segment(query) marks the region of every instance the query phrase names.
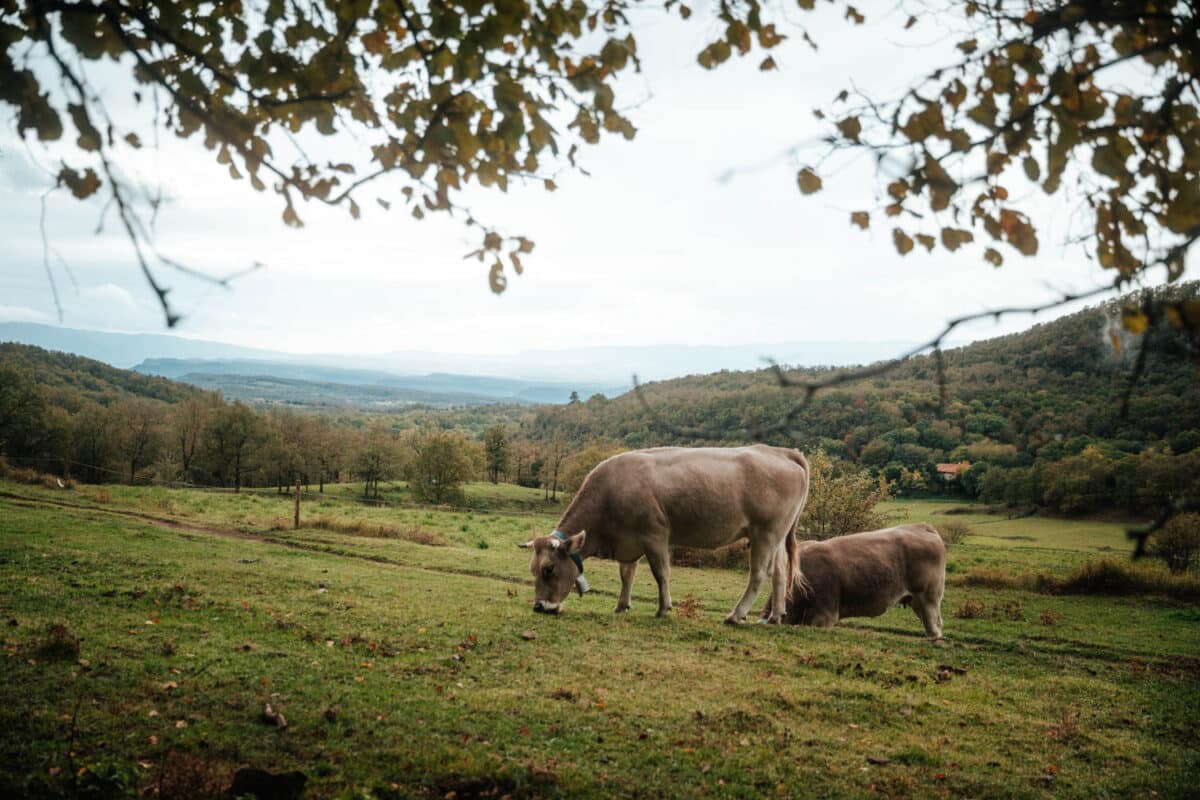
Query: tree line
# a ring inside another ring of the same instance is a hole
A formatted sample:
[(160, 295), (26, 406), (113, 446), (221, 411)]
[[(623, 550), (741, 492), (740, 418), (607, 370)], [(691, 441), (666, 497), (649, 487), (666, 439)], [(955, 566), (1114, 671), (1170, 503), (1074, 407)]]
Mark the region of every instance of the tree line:
[[(378, 495), (381, 483), (406, 478), (417, 496), (437, 503), (452, 500), (461, 481), (486, 480), (542, 489), (548, 501), (577, 488), (594, 464), (621, 450), (672, 444), (746, 444), (752, 430), (785, 415), (797, 400), (772, 371), (722, 372), (655, 383), (613, 399), (601, 395), (533, 408), (504, 405), (374, 415), (347, 410), (321, 415), (280, 407), (256, 408), (179, 384), (28, 346), (5, 344), (0, 353), (0, 451), (14, 463), (28, 462), (74, 479), (175, 482), (226, 487), (307, 485), (349, 480), (362, 481), (367, 495)], [(1111, 509), (1151, 514), (1173, 498), (1200, 496), (1200, 394), (1195, 391), (1195, 343), (1164, 324), (1136, 338), (1112, 322), (1122, 312), (1120, 300), (1020, 332), (945, 352), (941, 361), (917, 357), (888, 373), (817, 394), (794, 418), (794, 439), (776, 434), (765, 440), (827, 455), (837, 470), (854, 468), (903, 495), (956, 493), (992, 502), (1043, 507), (1069, 514)], [(1174, 298), (1196, 296), (1196, 283), (1170, 290)], [(1129, 384), (1130, 364), (1143, 363), (1138, 383)], [(805, 375), (827, 375), (832, 369), (811, 369)]]
[(557, 431), (540, 430), (535, 434), (495, 420), (479, 433), (441, 419), (429, 409), (399, 417), (347, 413), (338, 415), (319, 414), (283, 407), (256, 407), (158, 378), (148, 378), (85, 359), (7, 343), (0, 350), (0, 453), (12, 467), (89, 483), (109, 482), (174, 484), (231, 488), (274, 487), (282, 493), (298, 481), (323, 493), (326, 482), (362, 481), (364, 496), (379, 498), (381, 483), (404, 479), (417, 499), (437, 503), (454, 502), (464, 481), (488, 480), (545, 489), (546, 500), (557, 500), (560, 492), (575, 489), (591, 466), (618, 448), (595, 443), (583, 448)]
[[(1196, 391), (1196, 342), (1165, 322), (1136, 337), (1115, 324), (1123, 301), (1114, 301), (1027, 330), (944, 352), (941, 358), (917, 357), (884, 374), (823, 391), (797, 407), (797, 392), (782, 387), (774, 370), (730, 371), (646, 384), (638, 392), (611, 399), (599, 396), (571, 405), (539, 408), (531, 427), (559, 431), (574, 441), (598, 439), (633, 448), (666, 444), (743, 444), (793, 412), (791, 436), (775, 432), (762, 437), (767, 443), (797, 446), (808, 454), (820, 449), (836, 461), (865, 468), (903, 494), (957, 494), (1075, 513), (1112, 509), (1140, 513), (1160, 508), (1169, 497), (1200, 496), (1200, 392)], [(818, 378), (837, 372), (833, 367), (786, 371), (787, 375)], [(1196, 296), (1197, 283), (1169, 291), (1172, 298)], [(1143, 366), (1136, 382), (1130, 380), (1132, 366), (1140, 360)]]

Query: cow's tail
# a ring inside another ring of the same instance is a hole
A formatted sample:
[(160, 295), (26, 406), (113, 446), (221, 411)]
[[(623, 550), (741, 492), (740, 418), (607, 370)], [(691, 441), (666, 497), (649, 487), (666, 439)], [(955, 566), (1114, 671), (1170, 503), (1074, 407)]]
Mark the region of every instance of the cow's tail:
[[(811, 480), (811, 472), (806, 458), (799, 450), (793, 449), (787, 452), (788, 458), (803, 468), (805, 475), (805, 484), (804, 491), (785, 539), (784, 546), (787, 560), (786, 564), (788, 579), (785, 600), (790, 606), (792, 595), (809, 596), (812, 587), (802, 572), (800, 560), (800, 539), (798, 533), (798, 525), (807, 502)], [(773, 599), (769, 596), (760, 616), (765, 620), (771, 616), (773, 608)]]
[(803, 495), (801, 499), (794, 519), (786, 538), (787, 562), (789, 579), (787, 596), (789, 601), (794, 591), (805, 596), (809, 594), (811, 588), (801, 569), (800, 556), (800, 544), (798, 532), (799, 522), (806, 506), (811, 485), (811, 472), (808, 461), (799, 450), (794, 448), (789, 452), (789, 457), (804, 469), (805, 477), (805, 483)]

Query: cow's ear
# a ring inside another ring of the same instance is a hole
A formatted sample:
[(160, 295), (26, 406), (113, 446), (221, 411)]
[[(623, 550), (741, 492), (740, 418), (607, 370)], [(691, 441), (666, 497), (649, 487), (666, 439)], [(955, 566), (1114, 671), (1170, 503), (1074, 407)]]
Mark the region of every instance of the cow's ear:
[(521, 543), (517, 545), (520, 548), (529, 548), (533, 546), (535, 540), (532, 539), (524, 543)]
[(586, 539), (587, 534), (585, 529), (580, 531), (580, 532), (572, 536), (567, 537), (565, 542), (567, 552), (577, 552), (581, 550)]

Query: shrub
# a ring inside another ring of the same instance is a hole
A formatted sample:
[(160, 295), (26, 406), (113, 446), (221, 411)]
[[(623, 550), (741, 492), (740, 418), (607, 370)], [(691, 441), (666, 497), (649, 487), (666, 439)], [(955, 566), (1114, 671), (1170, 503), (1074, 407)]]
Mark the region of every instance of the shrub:
[(37, 470), (17, 467), (8, 467), (6, 473), (6, 477), (16, 482), (35, 485), (40, 483), (42, 475)]
[(1160, 531), (1154, 535), (1151, 554), (1164, 562), (1173, 574), (1184, 574), (1195, 564), (1200, 553), (1200, 513), (1187, 513), (1174, 515)]
[(944, 543), (948, 546), (954, 545), (963, 541), (967, 536), (973, 535), (974, 531), (967, 522), (955, 520), (939, 523), (936, 528)]
[(1002, 618), (1014, 621), (1024, 621), (1024, 616), (1023, 609), (1020, 602), (1013, 600), (993, 605), (993, 616), (998, 619)]
[(887, 524), (887, 516), (875, 508), (890, 497), (891, 489), (886, 480), (873, 478), (868, 471), (846, 462), (835, 462), (820, 449), (808, 455), (810, 470), (810, 489), (807, 503), (799, 521), (798, 528), (804, 538), (821, 539), (880, 528)]
[(1060, 592), (1070, 594), (1136, 595), (1145, 594), (1163, 594), (1179, 600), (1191, 600), (1200, 599), (1200, 581), (1193, 576), (1175, 575), (1159, 570), (1135, 566), (1129, 562), (1101, 561), (1088, 561), (1059, 582), (1056, 589)]
[(1177, 600), (1190, 601), (1200, 599), (1200, 577), (1193, 575), (1172, 575), (1164, 569), (1147, 565), (1140, 566), (1128, 561), (1099, 560), (1089, 561), (1063, 577), (1045, 573), (1029, 573), (1011, 574), (998, 569), (975, 567), (955, 579), (956, 584), (970, 587), (994, 589), (1014, 589), (1047, 594), (1082, 594), (1117, 595), (1162, 594)]
[(976, 600), (968, 599), (954, 612), (954, 616), (961, 619), (974, 619), (986, 617), (986, 606), (983, 602)]
[(998, 569), (981, 567), (975, 567), (967, 571), (961, 580), (962, 584), (970, 587), (998, 589), (1018, 588), (1019, 581), (1016, 576)]
[(1062, 590), (1068, 593), (1112, 595), (1126, 595), (1139, 593), (1142, 589), (1142, 584), (1132, 570), (1125, 565), (1108, 560), (1087, 562), (1064, 579), (1061, 585)]
[(1019, 601), (1008, 601), (993, 604), (990, 610), (981, 600), (968, 599), (954, 612), (954, 616), (961, 619), (994, 619), (998, 620), (1005, 619), (1012, 621), (1024, 621), (1023, 607)]

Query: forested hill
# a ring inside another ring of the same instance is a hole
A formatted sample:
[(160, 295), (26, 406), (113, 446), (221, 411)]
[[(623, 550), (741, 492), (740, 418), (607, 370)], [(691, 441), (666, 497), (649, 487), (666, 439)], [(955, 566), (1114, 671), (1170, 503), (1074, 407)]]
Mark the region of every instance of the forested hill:
[[(1200, 436), (1200, 396), (1196, 358), (1183, 335), (1164, 324), (1151, 330), (1143, 375), (1134, 388), (1127, 419), (1118, 412), (1143, 338), (1116, 334), (1121, 347), (1115, 349), (1109, 331), (1120, 331), (1116, 301), (1036, 326), (1023, 332), (944, 352), (946, 407), (940, 410), (936, 363), (931, 356), (917, 357), (883, 375), (820, 392), (796, 416), (793, 426), (803, 447), (821, 446), (833, 454), (872, 466), (926, 470), (939, 462), (958, 459), (1012, 464), (1065, 457), (1095, 443), (1114, 451), (1139, 452), (1148, 446), (1166, 444), (1179, 453), (1194, 448)], [(696, 376), (646, 385), (642, 394), (651, 411), (633, 393), (611, 400), (598, 399), (539, 414), (539, 427), (566, 425), (577, 438), (600, 437), (631, 447), (699, 441), (681, 429), (698, 428), (724, 444), (746, 440), (748, 430), (777, 423), (803, 398), (800, 391), (781, 388), (771, 369)], [(833, 370), (802, 370), (791, 374), (797, 379), (828, 377)], [(1172, 293), (1196, 297), (1198, 283), (1172, 289)]]
[(0, 365), (30, 371), (51, 404), (74, 411), (84, 399), (106, 405), (119, 397), (134, 396), (174, 403), (201, 392), (194, 387), (159, 377), (143, 375), (129, 370), (120, 369), (89, 358), (11, 342), (0, 342)]

